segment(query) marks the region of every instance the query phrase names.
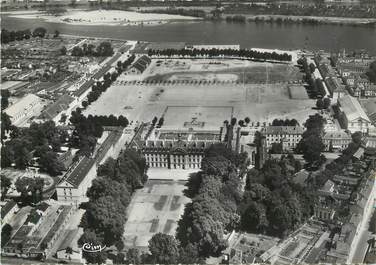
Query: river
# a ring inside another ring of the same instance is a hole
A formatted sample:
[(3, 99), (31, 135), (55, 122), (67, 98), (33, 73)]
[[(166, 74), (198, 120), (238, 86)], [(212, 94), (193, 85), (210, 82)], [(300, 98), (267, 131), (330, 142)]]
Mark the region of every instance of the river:
[(10, 17), (2, 15), (2, 28), (11, 29), (24, 29), (28, 28), (32, 29), (39, 26), (43, 26), (51, 32), (58, 30), (63, 34), (68, 34), (93, 37), (103, 37), (123, 39), (161, 42), (165, 41), (174, 42), (186, 42), (192, 44), (239, 44), (244, 48), (265, 48), (298, 49), (337, 51), (344, 48), (348, 51), (358, 49), (365, 49), (376, 55), (376, 27), (357, 27), (345, 25), (319, 25), (285, 24), (280, 25), (264, 23), (259, 24), (252, 22), (244, 24), (229, 23), (224, 21), (218, 22), (207, 21), (189, 22), (178, 22), (154, 26), (102, 26), (70, 25), (62, 23), (55, 23), (42, 21), (38, 19), (26, 19)]

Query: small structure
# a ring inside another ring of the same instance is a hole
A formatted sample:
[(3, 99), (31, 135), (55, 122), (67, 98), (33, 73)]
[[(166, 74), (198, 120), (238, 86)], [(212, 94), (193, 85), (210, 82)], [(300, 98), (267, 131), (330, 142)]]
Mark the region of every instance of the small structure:
[(151, 63), (151, 59), (148, 56), (144, 55), (143, 55), (134, 63), (133, 64), (127, 71), (127, 74), (131, 74), (135, 75), (142, 74), (150, 64)]

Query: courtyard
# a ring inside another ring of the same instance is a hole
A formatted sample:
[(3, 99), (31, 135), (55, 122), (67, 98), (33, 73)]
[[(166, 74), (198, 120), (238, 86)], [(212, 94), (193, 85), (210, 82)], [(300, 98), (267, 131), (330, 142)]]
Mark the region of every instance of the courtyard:
[(185, 204), (191, 200), (184, 196), (183, 191), (185, 188), (185, 181), (159, 180), (149, 180), (142, 189), (136, 191), (127, 210), (128, 219), (125, 225), (123, 237), (126, 248), (133, 248), (135, 247), (145, 251), (148, 251), (148, 242), (154, 234), (159, 232), (171, 235), (175, 235), (177, 223), (184, 211)]

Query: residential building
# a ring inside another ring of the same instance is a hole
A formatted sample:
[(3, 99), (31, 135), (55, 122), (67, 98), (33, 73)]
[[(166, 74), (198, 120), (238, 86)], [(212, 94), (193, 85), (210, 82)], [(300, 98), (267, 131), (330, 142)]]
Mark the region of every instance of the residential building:
[(323, 137), (322, 139), (325, 146), (325, 151), (341, 151), (347, 148), (348, 144), (352, 141), (351, 135), (343, 130), (339, 130), (341, 131), (334, 131), (326, 132)]
[(104, 163), (107, 158), (111, 156), (116, 159), (125, 143), (125, 139), (126, 139), (123, 128), (113, 128), (113, 131), (104, 131), (108, 134), (104, 141), (98, 146), (91, 157), (82, 156), (76, 163), (74, 163), (64, 176), (56, 188), (57, 196), (58, 201), (62, 201), (70, 203), (77, 206), (82, 202), (87, 201), (86, 192), (91, 185), (92, 181), (96, 176), (98, 166)]
[(56, 123), (58, 123), (61, 119), (63, 115), (67, 116), (77, 107), (78, 103), (77, 99), (67, 94), (66, 94), (62, 96), (55, 102), (46, 107), (46, 108), (41, 114), (38, 118), (43, 121), (52, 120)]
[(146, 55), (142, 55), (141, 57), (136, 60), (133, 64), (126, 72), (127, 74), (131, 74), (135, 75), (142, 74), (150, 64), (151, 63), (151, 59), (147, 56)]
[(372, 126), (371, 122), (367, 115), (356, 98), (351, 96), (347, 95), (338, 100), (338, 104), (340, 111), (340, 121), (346, 130), (347, 129), (352, 133), (359, 131), (364, 132), (362, 133), (367, 133)]
[(20, 127), (27, 126), (27, 122), (33, 117), (39, 114), (44, 105), (44, 101), (40, 98), (39, 97), (32, 94), (28, 94), (15, 103), (6, 108), (5, 111), (10, 117), (10, 119), (13, 125)]
[(279, 143), (277, 144), (282, 144), (282, 149), (285, 150), (291, 150), (295, 148), (300, 141), (302, 137), (303, 131), (304, 133), (304, 128), (300, 126), (267, 126), (262, 130), (262, 134), (266, 137), (266, 147), (271, 149), (272, 145), (272, 144)]
[(2, 249), (2, 255), (26, 258), (45, 258), (51, 256), (51, 252), (57, 240), (69, 223), (69, 218), (73, 212), (71, 206), (50, 205), (38, 218), (40, 218), (34, 222), (30, 221), (21, 226)]

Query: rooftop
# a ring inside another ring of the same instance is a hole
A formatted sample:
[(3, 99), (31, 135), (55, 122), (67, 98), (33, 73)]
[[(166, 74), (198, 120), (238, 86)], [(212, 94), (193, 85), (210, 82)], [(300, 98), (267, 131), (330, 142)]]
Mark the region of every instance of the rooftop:
[(264, 133), (267, 134), (301, 134), (304, 132), (304, 128), (299, 126), (267, 126), (265, 129)]
[(75, 99), (67, 94), (62, 95), (57, 101), (51, 104), (44, 110), (40, 116), (40, 118), (45, 119), (52, 119), (56, 117), (59, 113), (69, 108), (69, 106), (74, 100)]
[(95, 166), (95, 159), (84, 156), (78, 163), (71, 172), (67, 172), (67, 176), (65, 180), (72, 185), (76, 187), (78, 187), (84, 179), (93, 166)]
[(346, 95), (338, 99), (342, 110), (345, 114), (349, 122), (354, 121), (358, 119), (362, 119), (371, 122), (367, 115), (356, 98), (353, 97), (348, 95)]
[(11, 210), (12, 209), (16, 206), (16, 203), (12, 200), (9, 201), (8, 200), (4, 206), (1, 206), (1, 218), (3, 219)]

